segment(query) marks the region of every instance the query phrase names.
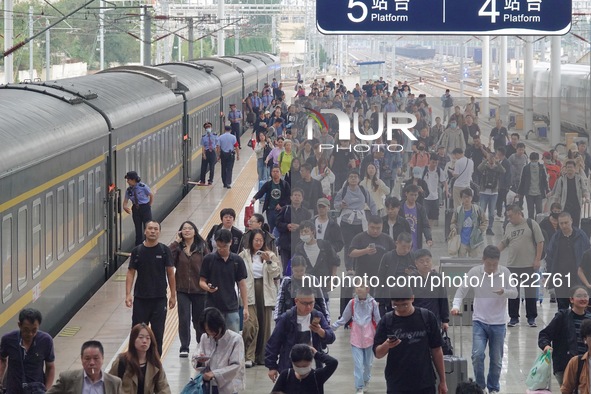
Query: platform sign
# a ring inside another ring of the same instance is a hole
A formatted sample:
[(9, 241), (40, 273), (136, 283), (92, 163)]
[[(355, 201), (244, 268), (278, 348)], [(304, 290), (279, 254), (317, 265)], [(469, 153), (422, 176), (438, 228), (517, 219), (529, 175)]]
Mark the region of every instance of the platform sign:
[(564, 35), (570, 30), (572, 19), (572, 0), (316, 0), (317, 29), (324, 34), (419, 34), (430, 35), (435, 34), (480, 35), (484, 34), (499, 35)]

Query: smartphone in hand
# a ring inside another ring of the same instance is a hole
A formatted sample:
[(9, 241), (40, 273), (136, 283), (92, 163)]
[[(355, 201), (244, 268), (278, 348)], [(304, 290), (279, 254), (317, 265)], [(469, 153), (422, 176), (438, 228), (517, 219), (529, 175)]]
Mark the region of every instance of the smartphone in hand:
[(399, 339), (398, 338), (397, 336), (393, 334), (390, 334), (386, 336), (390, 342), (394, 342)]

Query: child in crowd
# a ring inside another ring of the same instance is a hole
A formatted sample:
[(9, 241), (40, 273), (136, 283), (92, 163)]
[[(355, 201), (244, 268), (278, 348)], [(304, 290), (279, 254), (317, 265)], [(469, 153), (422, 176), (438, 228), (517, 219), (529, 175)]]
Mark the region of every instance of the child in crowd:
[(369, 293), (369, 288), (366, 286), (360, 286), (355, 288), (355, 296), (346, 306), (340, 319), (333, 324), (335, 330), (339, 327), (344, 325), (352, 318), (350, 339), (354, 364), (354, 379), (357, 392), (362, 394), (367, 387), (371, 377), (371, 372), (374, 355), (372, 349), (377, 324), (380, 322), (380, 315), (378, 305), (374, 298)]
[[(335, 371), (339, 361), (325, 353), (317, 352), (316, 349), (305, 344), (295, 344), (290, 353), (290, 357), (293, 368), (289, 368), (283, 371), (279, 376), (273, 388), (272, 393), (293, 394), (324, 394), (324, 384), (332, 375)], [(324, 367), (312, 369), (312, 360), (323, 363)]]

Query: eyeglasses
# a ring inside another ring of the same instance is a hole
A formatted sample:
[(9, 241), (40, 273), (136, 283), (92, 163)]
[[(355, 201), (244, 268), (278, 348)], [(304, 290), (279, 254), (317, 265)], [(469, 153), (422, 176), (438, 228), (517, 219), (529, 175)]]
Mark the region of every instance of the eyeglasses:
[(317, 234), (321, 234), (322, 232), (322, 227), (319, 223), (317, 229)]
[(298, 304), (299, 302), (302, 306), (306, 306), (309, 307), (314, 305), (315, 303), (315, 301), (306, 302), (300, 301), (298, 299)]

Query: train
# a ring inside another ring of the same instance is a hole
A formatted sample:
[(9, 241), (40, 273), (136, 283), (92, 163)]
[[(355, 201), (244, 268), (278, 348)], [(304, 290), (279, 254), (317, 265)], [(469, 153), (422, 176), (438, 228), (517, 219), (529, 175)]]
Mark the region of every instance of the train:
[[(591, 70), (588, 65), (570, 64), (561, 64), (561, 88), (560, 98), (561, 130), (576, 132), (581, 136), (588, 138), (591, 130)], [(552, 100), (551, 87), (551, 72), (549, 63), (539, 63), (534, 67), (533, 80), (533, 103), (535, 119), (550, 123), (550, 108)]]
[(19, 311), (26, 307), (36, 308), (43, 313), (43, 330), (55, 336), (75, 313), (122, 264), (124, 252), (134, 247), (134, 228), (131, 217), (121, 210), (126, 185), (124, 175), (131, 170), (136, 170), (156, 195), (152, 208), (154, 219), (162, 220), (190, 190), (192, 181), (198, 180), (201, 167), (201, 142), (204, 121), (212, 121), (214, 130), (222, 131), (223, 125), (222, 113), (234, 102), (239, 106), (249, 93), (275, 78), (281, 81), (281, 68), (278, 57), (267, 53), (249, 53), (241, 55), (205, 58), (153, 66), (124, 66), (108, 69), (93, 75), (54, 81), (0, 85), (0, 142), (3, 152), (0, 162), (0, 298), (0, 335), (14, 329)]

